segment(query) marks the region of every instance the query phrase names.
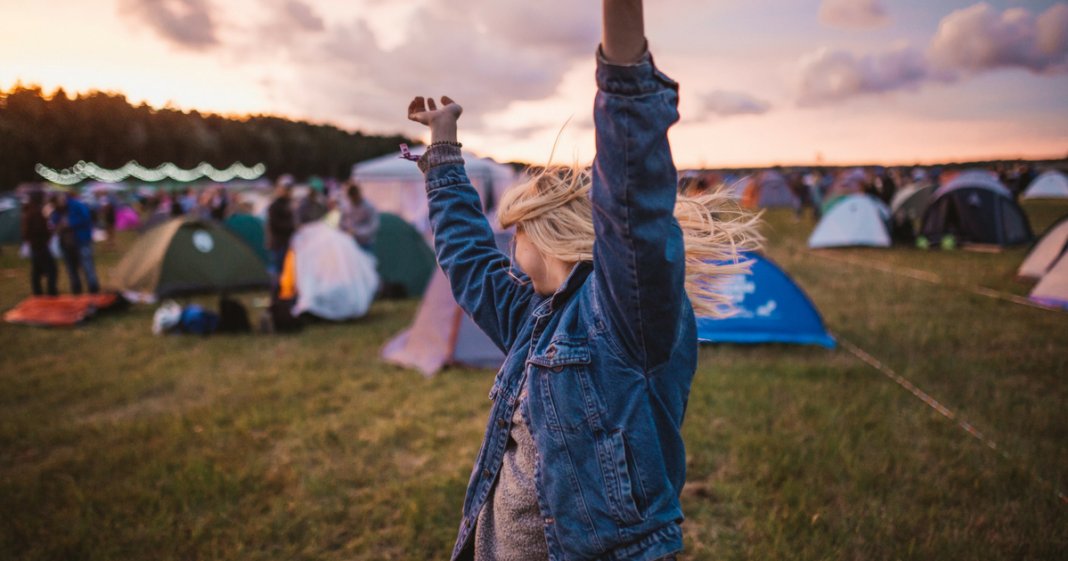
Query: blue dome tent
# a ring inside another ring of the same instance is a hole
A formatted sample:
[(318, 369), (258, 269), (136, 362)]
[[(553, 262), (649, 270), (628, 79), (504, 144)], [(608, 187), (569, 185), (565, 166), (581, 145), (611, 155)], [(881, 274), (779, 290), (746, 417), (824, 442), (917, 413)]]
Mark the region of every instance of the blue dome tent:
[(728, 283), (727, 289), (739, 311), (738, 315), (723, 319), (697, 317), (698, 338), (701, 343), (740, 343), (744, 344), (781, 343), (822, 346), (832, 348), (836, 345), (834, 338), (827, 332), (819, 313), (804, 292), (775, 264), (767, 258), (756, 254), (746, 255), (754, 261), (751, 274), (737, 276)]

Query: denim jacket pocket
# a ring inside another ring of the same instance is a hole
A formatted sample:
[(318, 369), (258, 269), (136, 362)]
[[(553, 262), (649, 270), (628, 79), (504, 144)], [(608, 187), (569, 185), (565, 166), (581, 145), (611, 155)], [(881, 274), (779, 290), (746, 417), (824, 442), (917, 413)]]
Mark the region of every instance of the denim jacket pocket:
[(553, 341), (543, 351), (533, 354), (528, 360), (528, 368), (532, 368), (532, 374), (540, 379), (540, 396), (543, 402), (548, 428), (557, 433), (582, 433), (599, 430), (602, 408), (590, 375), (591, 354), (588, 342), (583, 338), (561, 338)]
[(571, 339), (559, 339), (552, 341), (545, 351), (535, 354), (529, 359), (529, 363), (558, 372), (566, 365), (582, 365), (591, 363), (591, 356), (588, 341), (584, 339), (573, 338)]
[(637, 524), (644, 520), (637, 499), (642, 492), (641, 477), (637, 474), (632, 478), (628, 451), (622, 429), (616, 429), (600, 438), (598, 444), (598, 455), (604, 476), (606, 494), (616, 520), (622, 527)]

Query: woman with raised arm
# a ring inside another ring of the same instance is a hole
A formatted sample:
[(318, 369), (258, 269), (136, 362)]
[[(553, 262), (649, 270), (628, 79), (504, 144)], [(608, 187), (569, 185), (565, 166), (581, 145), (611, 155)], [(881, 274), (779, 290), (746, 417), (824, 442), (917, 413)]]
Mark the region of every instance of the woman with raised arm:
[(415, 98), (409, 106), (409, 118), (429, 126), (433, 142), (418, 163), (424, 171), (437, 256), (459, 303), (507, 356), (489, 394), (493, 402), (485, 436), (469, 482), (453, 559), (499, 560), (670, 559), (682, 548), (680, 495), (685, 479), (685, 452), (680, 430), (698, 355), (694, 308), (706, 314), (728, 314), (731, 301), (719, 290), (722, 279), (748, 270), (739, 253), (756, 245), (755, 219), (724, 207), (725, 197), (715, 194), (676, 199), (677, 176), (665, 133), (677, 119), (677, 84), (657, 70), (645, 46), (641, 0), (603, 0), (604, 32), (597, 58), (595, 117), (597, 154), (591, 171), (549, 169), (504, 195), (498, 214), (502, 227), (515, 227), (513, 258), (499, 251), (476, 192), (466, 176), (456, 131), (462, 108), (445, 96), (439, 108), (433, 99)]

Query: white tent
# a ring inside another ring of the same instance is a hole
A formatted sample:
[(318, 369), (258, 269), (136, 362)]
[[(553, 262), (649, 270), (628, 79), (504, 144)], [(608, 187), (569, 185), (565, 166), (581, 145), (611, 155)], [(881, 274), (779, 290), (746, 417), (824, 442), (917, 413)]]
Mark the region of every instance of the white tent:
[(320, 221), (303, 225), (292, 238), (291, 245), (295, 260), (297, 300), (292, 314), (310, 313), (322, 318), (335, 321), (358, 318), (365, 315), (377, 290), (379, 282), (374, 257), (360, 249), (353, 238)]
[(890, 210), (881, 201), (868, 195), (858, 194), (844, 197), (833, 205), (825, 214), (808, 240), (809, 248), (822, 248), (860, 246), (890, 247), (891, 240), (887, 225), (890, 217)]
[(1038, 176), (1030, 185), (1026, 190), (1022, 197), (1024, 199), (1049, 198), (1068, 198), (1068, 176), (1056, 170), (1049, 170)]
[(1067, 254), (1062, 254), (1060, 258), (1035, 286), (1029, 296), (1032, 301), (1045, 305), (1068, 309), (1068, 259)]
[[(363, 194), (378, 210), (398, 215), (413, 225), (422, 233), (430, 232), (424, 177), (414, 162), (401, 158), (399, 152), (353, 165), (352, 177), (360, 186)], [(512, 187), (517, 181), (517, 173), (509, 166), (500, 164), (489, 158), (481, 158), (469, 152), (464, 152), (465, 166), (469, 178), (482, 197), (484, 208), (490, 215), (505, 191)], [(418, 147), (413, 149), (413, 153), (421, 153), (425, 148)]]
[(1049, 229), (1034, 246), (1019, 268), (1017, 273), (1020, 278), (1040, 279), (1049, 271), (1068, 248), (1068, 218), (1065, 218)]

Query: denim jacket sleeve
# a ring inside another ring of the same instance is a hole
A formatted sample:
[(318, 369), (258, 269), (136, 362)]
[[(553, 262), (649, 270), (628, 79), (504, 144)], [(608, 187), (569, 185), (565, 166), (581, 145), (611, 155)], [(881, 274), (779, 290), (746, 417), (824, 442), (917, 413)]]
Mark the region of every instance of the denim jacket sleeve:
[(677, 188), (677, 175), (667, 137), (667, 129), (678, 120), (678, 84), (656, 69), (648, 53), (636, 65), (611, 65), (599, 53), (596, 74), (598, 89), (595, 103), (596, 155), (593, 166), (592, 193), (596, 239), (594, 246), (594, 275), (599, 287), (597, 301), (631, 356), (649, 372), (670, 356), (687, 297), (684, 290), (685, 262), (682, 233), (674, 216)]
[[(507, 352), (514, 342), (534, 293), (529, 283), (520, 283), (509, 274), (510, 258), (498, 249), (492, 229), (482, 211), (480, 197), (467, 177), (465, 169), (462, 164), (447, 164), (430, 168), (426, 175), (429, 215), (438, 262), (448, 279), (457, 302), (501, 350)], [(526, 279), (517, 271), (519, 279)]]

